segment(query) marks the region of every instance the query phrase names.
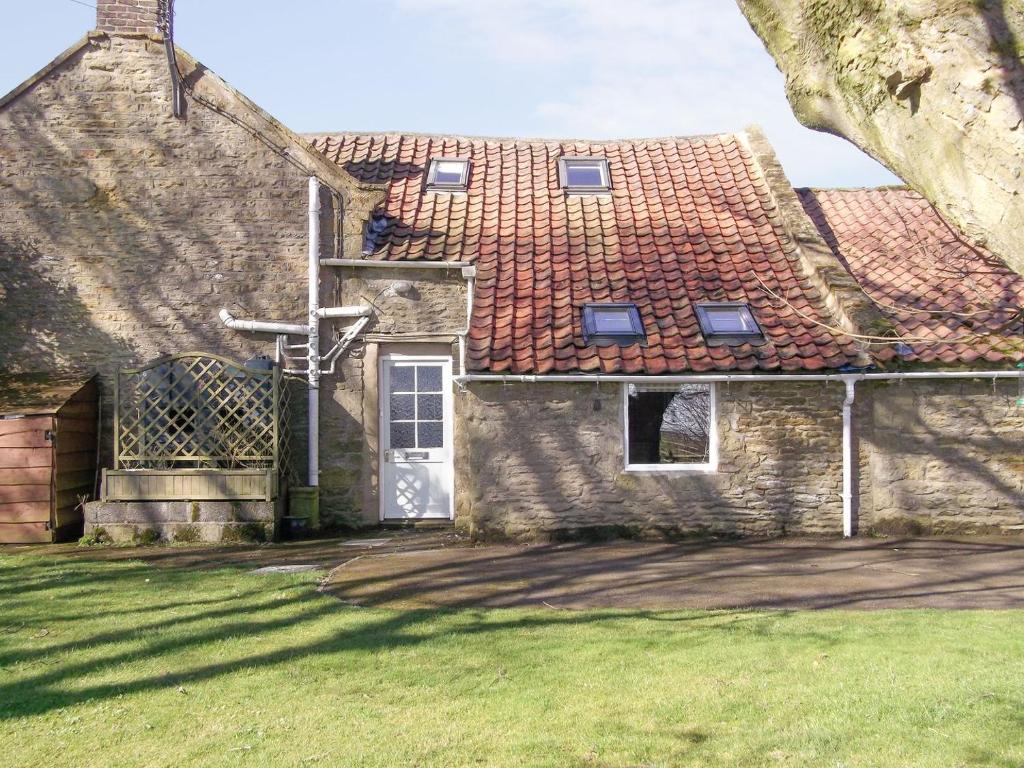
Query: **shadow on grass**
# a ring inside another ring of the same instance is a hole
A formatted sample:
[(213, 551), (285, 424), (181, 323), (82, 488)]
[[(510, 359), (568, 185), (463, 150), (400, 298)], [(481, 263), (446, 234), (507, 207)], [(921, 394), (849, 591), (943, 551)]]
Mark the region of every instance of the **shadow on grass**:
[[(76, 705), (214, 680), (244, 670), (296, 664), (311, 658), (390, 651), (475, 636), (602, 624), (617, 632), (616, 623), (646, 618), (687, 626), (692, 643), (723, 643), (737, 633), (767, 633), (756, 624), (777, 621), (783, 614), (693, 612), (670, 614), (626, 609), (587, 613), (547, 610), (494, 612), (468, 607), (398, 611), (367, 610), (348, 607), (318, 592), (312, 583), (268, 581), (265, 590), (247, 588), (223, 597), (153, 603), (149, 609), (136, 609), (143, 573), (165, 575), (141, 565), (124, 565), (104, 574), (79, 563), (75, 569), (60, 567), (63, 577), (53, 574), (54, 566), (44, 568), (39, 581), (59, 593), (60, 603), (73, 602), (79, 590), (66, 591), (67, 586), (98, 580), (108, 599), (120, 586), (129, 597), (124, 614), (141, 614), (136, 622), (36, 648), (14, 648), (0, 632), (0, 669), (21, 671), (17, 678), (0, 679), (0, 720), (29, 717)], [(45, 588), (13, 606), (1, 624), (32, 616), (20, 629), (31, 632), (44, 624), (59, 628), (56, 615), (31, 611), (38, 601), (50, 598)], [(251, 650), (232, 660), (195, 662), (195, 654), (242, 638)], [(89, 682), (93, 677), (117, 674), (133, 664), (152, 660), (177, 671), (132, 674), (131, 679), (113, 682)], [(177, 588), (197, 590), (196, 574), (171, 574), (171, 581), (162, 583), (160, 595)], [(795, 632), (793, 637), (827, 646), (838, 640), (827, 633)], [(109, 611), (98, 613), (83, 612), (71, 616), (104, 620)]]

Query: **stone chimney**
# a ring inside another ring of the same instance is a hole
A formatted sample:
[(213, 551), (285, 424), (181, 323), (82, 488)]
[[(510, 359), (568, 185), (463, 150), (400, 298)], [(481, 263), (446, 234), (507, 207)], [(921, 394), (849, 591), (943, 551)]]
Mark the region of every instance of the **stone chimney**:
[(162, 33), (158, 26), (162, 15), (162, 0), (96, 0), (97, 14), (96, 29), (102, 32), (125, 35), (153, 35)]

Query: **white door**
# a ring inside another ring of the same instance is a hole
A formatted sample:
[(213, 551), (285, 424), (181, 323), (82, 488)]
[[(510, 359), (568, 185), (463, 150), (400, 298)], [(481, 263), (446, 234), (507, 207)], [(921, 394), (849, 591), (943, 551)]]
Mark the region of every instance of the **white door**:
[(380, 433), (380, 492), (382, 520), (453, 519), (453, 449), (451, 367), (451, 358), (387, 355), (381, 358), (380, 385), (381, 428)]

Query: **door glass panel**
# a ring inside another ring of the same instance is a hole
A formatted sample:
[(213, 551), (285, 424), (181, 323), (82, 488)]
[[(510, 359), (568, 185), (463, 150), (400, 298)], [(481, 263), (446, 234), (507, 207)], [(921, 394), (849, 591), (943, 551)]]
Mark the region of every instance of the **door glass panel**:
[(421, 365), (416, 367), (417, 373), (417, 391), (422, 392), (442, 392), (442, 367), (435, 365)]
[(416, 447), (415, 422), (392, 422), (390, 426), (390, 448), (407, 449)]
[(415, 396), (411, 394), (392, 394), (390, 397), (390, 419), (400, 421), (410, 421), (415, 419), (414, 400)]
[(389, 427), (390, 447), (397, 449), (424, 449), (444, 447), (444, 418), (445, 414), (443, 388), (444, 378), (444, 366), (434, 364), (404, 364), (392, 366), (390, 372), (388, 400), (390, 423)]
[(418, 423), (419, 448), (438, 448), (443, 447), (443, 422), (437, 421), (426, 421)]
[(421, 420), (441, 420), (443, 417), (443, 397), (439, 394), (417, 395), (418, 407), (417, 419)]
[(414, 379), (415, 373), (415, 368), (411, 366), (393, 366), (391, 369), (391, 392), (411, 392), (415, 391)]

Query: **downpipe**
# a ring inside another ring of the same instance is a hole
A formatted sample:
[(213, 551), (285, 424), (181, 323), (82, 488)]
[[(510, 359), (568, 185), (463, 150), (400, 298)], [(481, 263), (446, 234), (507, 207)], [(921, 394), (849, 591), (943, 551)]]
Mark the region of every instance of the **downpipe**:
[(319, 326), (320, 316), (319, 297), (320, 217), (321, 210), (319, 180), (314, 176), (310, 176), (309, 183), (308, 226), (309, 230), (308, 257), (308, 321), (309, 325), (307, 367), (308, 399), (308, 486), (315, 487), (319, 486), (319, 387), (320, 383)]
[(843, 513), (843, 533), (845, 539), (854, 536), (855, 520), (855, 499), (853, 491), (853, 430), (852, 409), (855, 399), (855, 391), (856, 379), (852, 377), (847, 377), (843, 379), (845, 386), (845, 396), (842, 407), (842, 440), (843, 468), (842, 491)]

